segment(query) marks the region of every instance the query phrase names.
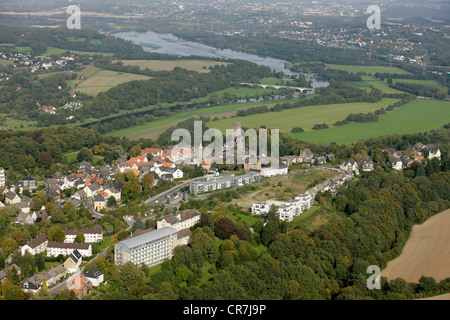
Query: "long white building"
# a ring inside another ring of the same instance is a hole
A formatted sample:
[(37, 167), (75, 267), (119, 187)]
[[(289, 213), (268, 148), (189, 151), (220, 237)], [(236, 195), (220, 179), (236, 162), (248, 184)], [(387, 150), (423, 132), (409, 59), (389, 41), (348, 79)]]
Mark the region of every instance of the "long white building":
[(5, 172), (3, 168), (0, 168), (0, 187), (3, 186), (7, 185), (6, 184)]
[(287, 221), (292, 221), (293, 217), (300, 215), (304, 211), (310, 209), (314, 203), (314, 199), (309, 192), (301, 194), (292, 199), (288, 201), (279, 201), (269, 200), (265, 202), (257, 202), (252, 205), (252, 214), (260, 215), (261, 214), (267, 214), (269, 211), (272, 205), (274, 205), (277, 207), (280, 219)]
[(171, 227), (163, 227), (119, 242), (114, 245), (114, 263), (117, 265), (121, 265), (130, 261), (137, 265), (144, 263), (148, 266), (152, 266), (163, 262), (168, 259), (172, 258), (174, 250), (178, 243), (178, 230)]

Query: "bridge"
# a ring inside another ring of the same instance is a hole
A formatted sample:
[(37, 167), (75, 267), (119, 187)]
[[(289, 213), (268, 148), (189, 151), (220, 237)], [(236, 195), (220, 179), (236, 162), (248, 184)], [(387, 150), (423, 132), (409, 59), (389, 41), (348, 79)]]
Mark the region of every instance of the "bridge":
[(291, 89), (295, 89), (302, 92), (305, 91), (315, 91), (315, 89), (314, 88), (300, 87), (289, 86), (277, 85), (262, 84), (254, 83), (239, 83), (243, 86), (259, 86), (265, 89), (268, 87), (271, 87), (277, 89), (284, 88)]

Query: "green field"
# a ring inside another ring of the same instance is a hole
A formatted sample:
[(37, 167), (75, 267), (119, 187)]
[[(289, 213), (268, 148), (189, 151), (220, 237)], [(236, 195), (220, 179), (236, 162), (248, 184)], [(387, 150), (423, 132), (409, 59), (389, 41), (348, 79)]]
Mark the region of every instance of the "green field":
[(156, 139), (160, 134), (171, 127), (175, 126), (179, 122), (194, 116), (208, 116), (212, 118), (216, 117), (220, 118), (235, 115), (238, 110), (244, 109), (256, 106), (266, 105), (269, 108), (278, 103), (289, 102), (293, 102), (296, 100), (278, 100), (275, 102), (254, 102), (230, 104), (213, 107), (187, 111), (179, 112), (165, 119), (138, 126), (128, 128), (111, 132), (105, 135), (108, 135), (119, 137), (125, 136), (131, 140), (137, 140), (140, 138)]
[(316, 105), (296, 108), (275, 112), (270, 112), (252, 115), (245, 117), (237, 117), (215, 121), (211, 121), (205, 124), (210, 128), (217, 128), (223, 132), (227, 129), (232, 127), (232, 122), (241, 122), (242, 126), (247, 127), (259, 127), (264, 126), (267, 128), (276, 128), (283, 132), (289, 132), (294, 127), (300, 127), (307, 131), (312, 131), (313, 124), (325, 123), (330, 126), (337, 121), (345, 119), (349, 113), (365, 113), (372, 112), (383, 107), (384, 108), (398, 101), (398, 99), (385, 98), (375, 103), (363, 103), (365, 102), (324, 105)]
[(290, 135), (296, 138), (313, 143), (327, 143), (335, 142), (338, 144), (343, 144), (355, 142), (361, 139), (367, 139), (392, 134), (403, 134), (425, 132), (438, 128), (442, 126), (450, 121), (450, 101), (444, 101), (419, 99), (421, 100), (415, 100), (392, 111), (380, 116), (378, 122), (352, 123), (337, 127), (332, 127), (323, 130), (307, 131)]
[(31, 51), (31, 47), (16, 47), (16, 49), (19, 53), (26, 54)]
[(62, 49), (54, 47), (48, 47), (46, 51), (43, 55), (49, 56), (54, 55), (59, 55), (63, 54), (68, 51), (72, 53), (75, 53), (81, 55), (97, 55), (112, 56), (115, 54), (114, 53), (94, 52), (79, 51), (73, 50)]
[[(198, 72), (209, 72), (208, 68), (218, 65), (228, 65), (229, 63), (207, 60), (181, 59), (183, 60), (121, 60), (124, 66), (138, 66), (142, 70), (147, 68), (154, 71), (170, 71), (177, 67)], [(206, 67), (206, 69), (203, 68)]]
[(85, 79), (77, 83), (76, 84), (76, 80), (69, 82), (70, 86), (75, 84), (75, 91), (84, 93), (95, 96), (99, 93), (109, 90), (111, 88), (123, 83), (136, 80), (146, 80), (150, 79), (150, 77), (128, 73), (121, 73), (113, 71), (105, 70), (98, 69)]
[(403, 91), (397, 90), (389, 87), (387, 83), (383, 81), (379, 80), (376, 79), (370, 76), (361, 76), (362, 80), (363, 81), (347, 81), (347, 84), (352, 86), (355, 87), (363, 89), (364, 88), (375, 88), (380, 90), (387, 94), (404, 93)]
[(408, 79), (392, 79), (392, 80), (394, 84), (398, 82), (414, 84), (417, 84), (431, 87), (436, 88), (438, 88), (445, 87), (437, 82), (438, 81), (432, 80), (426, 80)]
[(368, 74), (371, 73), (371, 74), (380, 73), (388, 73), (395, 74), (393, 73), (402, 74), (410, 74), (410, 73), (406, 71), (396, 67), (374, 66), (364, 66), (344, 65), (326, 64), (326, 68), (333, 69), (342, 70), (355, 73), (360, 72), (364, 72)]

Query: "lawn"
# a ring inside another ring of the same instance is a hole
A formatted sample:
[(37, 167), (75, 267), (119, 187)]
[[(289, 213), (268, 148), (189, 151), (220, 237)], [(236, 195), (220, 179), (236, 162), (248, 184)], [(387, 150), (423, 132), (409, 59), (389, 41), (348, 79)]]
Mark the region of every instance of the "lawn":
[(362, 102), (325, 105), (315, 105), (289, 109), (277, 112), (270, 112), (252, 115), (245, 117), (237, 117), (215, 121), (210, 121), (205, 124), (210, 128), (217, 128), (223, 132), (227, 129), (232, 128), (232, 122), (241, 122), (243, 127), (254, 127), (259, 128), (264, 125), (267, 128), (275, 128), (280, 130), (280, 132), (289, 132), (294, 127), (300, 127), (307, 131), (313, 131), (312, 128), (315, 124), (321, 123), (325, 123), (330, 126), (337, 121), (345, 119), (351, 113), (365, 113), (372, 112), (383, 107), (386, 107), (398, 101), (398, 99), (385, 98), (375, 103), (368, 103)]
[(218, 65), (228, 65), (229, 63), (207, 60), (182, 59), (180, 60), (120, 60), (126, 66), (130, 65), (133, 66), (138, 66), (142, 70), (147, 68), (154, 71), (170, 71), (177, 67), (198, 72), (209, 72), (208, 68)]
[(251, 226), (257, 221), (260, 220), (258, 217), (254, 217), (250, 215), (246, 215), (237, 213), (233, 213), (231, 216), (231, 220), (235, 223), (237, 223), (237, 221), (241, 220), (248, 225)]
[(361, 139), (367, 139), (392, 134), (409, 134), (429, 131), (440, 127), (449, 122), (450, 116), (450, 102), (446, 101), (419, 99), (411, 102), (385, 114), (379, 116), (379, 120), (375, 122), (357, 123), (353, 122), (342, 126), (328, 128), (323, 130), (307, 131), (290, 135), (296, 138), (313, 143), (323, 143), (327, 144), (334, 142), (341, 144), (353, 143)]
[(393, 73), (402, 74), (410, 74), (410, 73), (406, 71), (396, 67), (376, 66), (362, 66), (348, 65), (344, 65), (326, 64), (326, 68), (333, 69), (342, 70), (355, 73), (360, 72), (364, 72), (368, 74), (371, 73), (371, 74), (380, 73), (386, 73), (395, 74)]

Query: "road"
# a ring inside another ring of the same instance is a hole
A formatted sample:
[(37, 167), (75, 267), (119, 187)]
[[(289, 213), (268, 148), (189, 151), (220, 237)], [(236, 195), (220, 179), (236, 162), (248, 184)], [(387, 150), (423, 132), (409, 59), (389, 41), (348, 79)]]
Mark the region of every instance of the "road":
[(145, 205), (153, 205), (159, 203), (164, 202), (170, 194), (174, 194), (180, 191), (180, 189), (186, 186), (191, 185), (189, 184), (193, 181), (204, 179), (205, 179), (205, 176), (200, 176), (202, 177), (198, 177), (191, 179), (187, 180), (181, 184), (178, 185), (170, 189), (156, 195), (144, 201)]

